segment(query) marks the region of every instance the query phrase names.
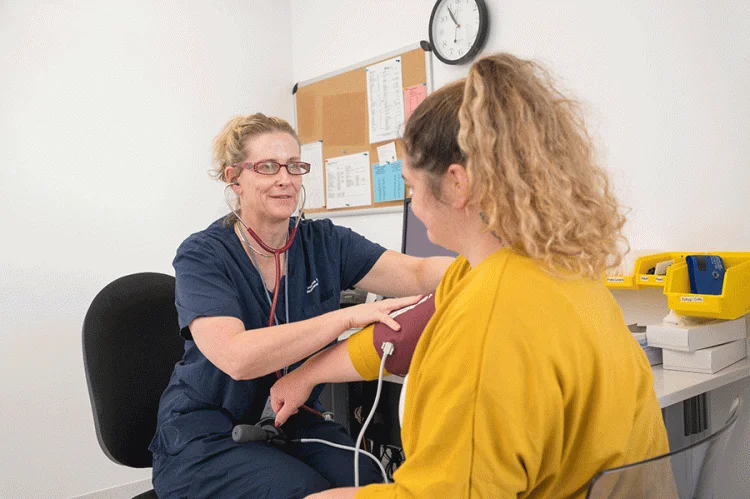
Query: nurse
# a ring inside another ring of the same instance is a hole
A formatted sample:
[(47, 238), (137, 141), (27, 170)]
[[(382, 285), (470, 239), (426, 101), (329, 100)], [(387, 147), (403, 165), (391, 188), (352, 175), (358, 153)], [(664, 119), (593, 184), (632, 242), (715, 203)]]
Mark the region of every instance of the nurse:
[[(300, 144), (294, 129), (284, 120), (259, 114), (233, 118), (214, 141), (215, 176), (236, 194), (237, 202), (230, 214), (187, 238), (180, 246), (173, 263), (176, 277), (176, 306), (186, 351), (161, 399), (156, 433), (150, 447), (153, 457), (153, 485), (159, 497), (263, 497), (295, 498), (334, 487), (353, 485), (352, 453), (319, 444), (305, 444), (283, 448), (255, 442), (237, 445), (230, 436), (234, 424), (257, 424), (268, 404), (269, 391), (278, 376), (294, 370), (305, 359), (332, 342), (344, 331), (378, 321), (399, 329), (398, 324), (388, 315), (391, 311), (415, 303), (420, 297), (395, 299), (339, 309), (339, 292), (352, 286), (381, 295), (403, 297), (433, 291), (452, 258), (419, 259), (389, 251), (346, 228), (338, 227), (325, 220), (295, 222), (303, 176), (311, 167), (300, 159)], [(299, 412), (291, 417), (282, 428), (290, 438), (317, 438), (352, 446), (353, 442), (341, 425), (321, 418), (324, 409), (318, 400), (322, 387), (315, 388)], [(372, 483), (382, 481), (379, 472), (368, 459), (361, 459), (361, 482)], [(274, 257), (271, 250), (289, 248)]]

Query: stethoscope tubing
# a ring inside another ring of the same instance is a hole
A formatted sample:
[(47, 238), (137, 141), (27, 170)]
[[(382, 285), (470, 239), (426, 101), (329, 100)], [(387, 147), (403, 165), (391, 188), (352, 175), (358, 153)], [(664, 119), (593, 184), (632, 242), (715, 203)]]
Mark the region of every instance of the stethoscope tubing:
[[(277, 307), (281, 276), (281, 266), (280, 261), (281, 255), (291, 247), (297, 232), (299, 224), (304, 215), (304, 207), (306, 200), (306, 191), (303, 185), (301, 185), (302, 201), (297, 210), (298, 214), (296, 222), (290, 233), (286, 243), (281, 248), (274, 248), (266, 244), (255, 231), (252, 230), (238, 215), (232, 205), (227, 200), (227, 205), (240, 223), (260, 246), (264, 250), (273, 255), (275, 264), (275, 282), (273, 295), (268, 322), (268, 328), (274, 325), (275, 312)], [(324, 418), (322, 413), (302, 404), (301, 408), (319, 417)], [(283, 375), (279, 369), (276, 373), (277, 379), (280, 379)], [(224, 189), (225, 197), (226, 202), (226, 189), (235, 184), (227, 184)], [(247, 244), (244, 234), (241, 233), (243, 241)], [(287, 286), (287, 297), (289, 291)]]

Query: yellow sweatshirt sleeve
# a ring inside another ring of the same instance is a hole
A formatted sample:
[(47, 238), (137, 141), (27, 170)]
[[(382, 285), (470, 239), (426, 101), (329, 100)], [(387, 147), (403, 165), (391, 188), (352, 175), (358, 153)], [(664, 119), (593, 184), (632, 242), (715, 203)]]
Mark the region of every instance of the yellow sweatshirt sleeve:
[[(365, 380), (376, 380), (378, 376), (381, 358), (374, 345), (373, 335), (375, 324), (370, 324), (347, 339), (347, 349), (351, 362), (359, 374)], [(470, 268), (467, 260), (460, 255), (449, 267), (436, 292), (436, 308), (441, 299), (463, 276)], [(383, 376), (392, 375), (386, 369)]]
[[(377, 379), (379, 373), (381, 358), (378, 354), (373, 342), (374, 323), (367, 326), (351, 336), (347, 340), (347, 349), (351, 362), (359, 374), (363, 379), (368, 381)], [(384, 369), (384, 377), (391, 374)]]
[[(467, 351), (475, 350), (468, 343), (464, 351), (454, 350), (452, 362), (439, 362), (431, 349), (428, 359), (424, 359), (418, 372), (411, 371), (406, 389), (408, 400), (402, 432), (407, 458), (394, 475), (394, 483), (371, 485), (357, 491), (356, 499), (383, 498), (415, 499), (419, 498), (442, 499), (460, 499), (469, 497), (473, 441), (472, 437), (475, 408), (475, 383), (466, 383), (474, 377), (471, 373), (477, 366)], [(447, 344), (443, 344), (441, 350), (450, 348)], [(417, 443), (413, 448), (407, 442)], [(477, 497), (500, 497), (500, 496), (475, 496)]]

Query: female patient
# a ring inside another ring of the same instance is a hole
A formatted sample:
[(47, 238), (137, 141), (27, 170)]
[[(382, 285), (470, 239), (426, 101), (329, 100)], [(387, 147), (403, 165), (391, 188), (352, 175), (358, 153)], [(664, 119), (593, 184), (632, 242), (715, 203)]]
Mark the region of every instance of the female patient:
[[(648, 361), (626, 327), (620, 309), (600, 279), (606, 268), (619, 262), (618, 249), (623, 221), (603, 170), (596, 163), (588, 136), (573, 104), (555, 89), (546, 73), (535, 63), (502, 54), (480, 59), (471, 68), (466, 80), (447, 85), (427, 98), (409, 120), (403, 140), (407, 154), (403, 176), (412, 189), (413, 212), (425, 223), (431, 241), (461, 254), (445, 274), (435, 294), (435, 312), (422, 333), (411, 361), (406, 389), (402, 438), (406, 460), (394, 475), (395, 483), (332, 490), (311, 496), (317, 498), (416, 497), (421, 498), (584, 497), (590, 479), (601, 470), (664, 453), (669, 449)], [(347, 341), (321, 353), (272, 387), (272, 401), (282, 420), (305, 399), (311, 387), (323, 381), (376, 378), (378, 364), (370, 327)]]

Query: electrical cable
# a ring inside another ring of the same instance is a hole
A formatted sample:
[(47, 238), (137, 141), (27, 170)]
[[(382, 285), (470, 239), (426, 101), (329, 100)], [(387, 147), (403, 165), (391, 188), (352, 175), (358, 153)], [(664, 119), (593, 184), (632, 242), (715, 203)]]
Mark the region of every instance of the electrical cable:
[[(328, 445), (333, 447), (352, 451), (356, 451), (356, 448), (319, 439), (309, 438), (302, 438), (304, 439), (292, 440), (292, 442), (309, 443), (320, 443)], [(378, 459), (378, 458), (369, 452), (362, 450), (358, 451), (361, 452), (372, 459), (379, 467), (384, 479), (384, 483), (389, 483), (388, 479), (387, 474), (382, 464)], [(358, 481), (356, 478), (354, 483), (358, 485)]]
[(385, 342), (380, 346), (384, 353), (381, 361), (378, 379), (378, 383), (374, 402), (371, 410), (361, 429), (354, 447), (354, 461), (355, 487), (359, 487), (359, 469), (358, 454), (360, 451), (359, 447), (364, 436), (366, 430), (376, 411), (379, 400), (381, 394), (383, 379), (384, 368), (387, 357), (393, 353), (394, 347), (391, 342)]

